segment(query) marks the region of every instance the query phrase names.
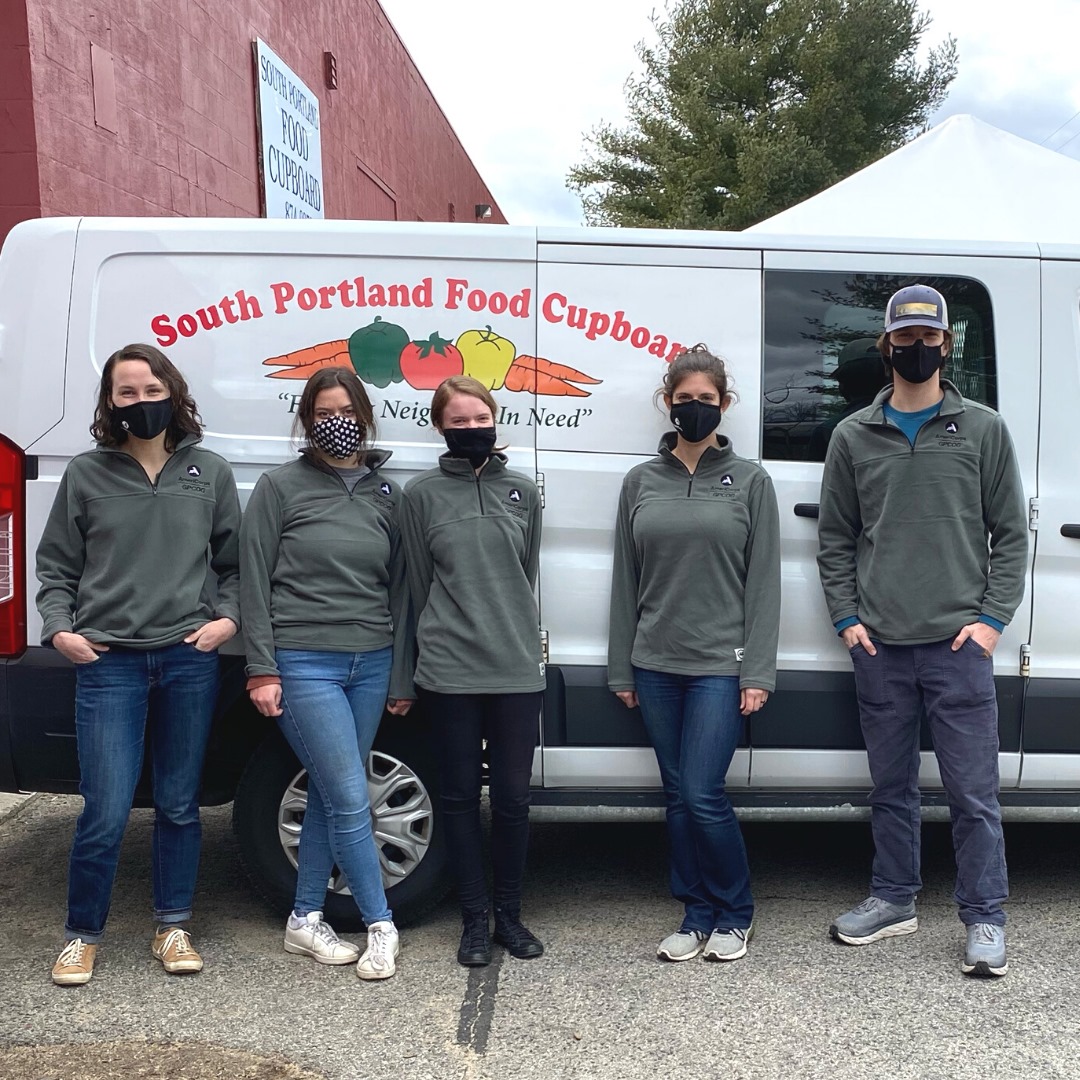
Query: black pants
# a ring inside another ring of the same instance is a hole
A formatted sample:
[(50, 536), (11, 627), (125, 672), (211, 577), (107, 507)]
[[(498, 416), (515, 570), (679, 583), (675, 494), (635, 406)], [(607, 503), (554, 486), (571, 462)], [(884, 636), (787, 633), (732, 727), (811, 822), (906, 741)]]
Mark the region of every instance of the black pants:
[(488, 908), (480, 820), (483, 742), (486, 738), (492, 815), (492, 865), (496, 906), (519, 907), (526, 858), (532, 762), (537, 740), (541, 693), (451, 695), (422, 691), (423, 702), (438, 734), (442, 791), (441, 796), (450, 859), (456, 873), (461, 909), (471, 912)]

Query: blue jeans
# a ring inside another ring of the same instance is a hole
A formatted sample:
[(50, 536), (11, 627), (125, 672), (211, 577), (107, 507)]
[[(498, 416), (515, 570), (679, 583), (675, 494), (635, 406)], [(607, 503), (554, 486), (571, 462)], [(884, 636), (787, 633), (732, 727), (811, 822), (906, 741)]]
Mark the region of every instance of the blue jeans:
[(875, 849), (870, 894), (897, 904), (908, 904), (921, 889), (920, 860), (921, 803), (919, 785), (921, 715), (926, 711), (943, 784), (950, 807), (957, 872), (954, 897), (964, 924), (985, 923), (1004, 925), (1008, 885), (999, 799), (998, 716), (992, 659), (970, 637), (956, 653), (951, 650), (952, 639), (923, 645), (886, 645), (875, 641), (876, 655), (871, 657), (860, 645), (851, 650), (863, 733), (874, 787), (869, 800)]
[(275, 657), (282, 677), (282, 715), (278, 719), (283, 734), (309, 774), (308, 799), (301, 834), (294, 910), (299, 916), (323, 909), (328, 882), (335, 862), (345, 875), (365, 924), (392, 919), (383, 888), (379, 854), (373, 834), (365, 766), (384, 711), (388, 693), (393, 647), (370, 652), (352, 653), (278, 649)]
[(708, 934), (715, 929), (749, 928), (754, 916), (747, 857), (741, 831), (725, 789), (725, 779), (744, 723), (739, 711), (740, 684), (736, 676), (688, 676), (650, 671), (634, 667), (635, 685), (644, 722), (657, 757), (665, 795), (670, 846), (671, 894), (685, 905), (683, 928)]
[(84, 809), (78, 819), (70, 857), (67, 939), (81, 938), (88, 943), (100, 942), (108, 916), (119, 852), (143, 764), (145, 740), (149, 734), (155, 820), (152, 843), (154, 915), (161, 925), (189, 920), (200, 854), (199, 789), (218, 688), (218, 655), (199, 651), (192, 645), (181, 643), (148, 651), (113, 647), (96, 660), (76, 667), (76, 731)]

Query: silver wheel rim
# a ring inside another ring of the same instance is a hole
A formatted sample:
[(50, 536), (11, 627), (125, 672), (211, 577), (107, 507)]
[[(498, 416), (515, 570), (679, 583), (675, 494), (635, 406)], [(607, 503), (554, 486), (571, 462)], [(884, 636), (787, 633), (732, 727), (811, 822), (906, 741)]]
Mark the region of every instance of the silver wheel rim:
[[(368, 757), (367, 774), (373, 833), (379, 853), (384, 888), (388, 890), (401, 882), (417, 869), (430, 847), (434, 815), (431, 798), (421, 779), (402, 761), (381, 751), (373, 751)], [(304, 814), (306, 810), (308, 777), (306, 770), (300, 770), (288, 785), (279, 804), (278, 819), (279, 839), (286, 856), (294, 868), (298, 865), (298, 851)], [(329, 891), (341, 895), (351, 895), (346, 878), (336, 865), (329, 881)]]

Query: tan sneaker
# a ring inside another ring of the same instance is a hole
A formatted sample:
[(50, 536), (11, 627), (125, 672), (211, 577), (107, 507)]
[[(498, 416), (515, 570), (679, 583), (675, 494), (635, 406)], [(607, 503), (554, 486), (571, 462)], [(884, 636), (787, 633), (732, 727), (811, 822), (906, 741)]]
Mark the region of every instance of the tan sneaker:
[(203, 967), (203, 960), (191, 943), (190, 934), (182, 928), (176, 927), (155, 934), (152, 944), (153, 953), (163, 964), (166, 971), (175, 974), (200, 972)]
[(52, 981), (58, 985), (83, 985), (90, 981), (93, 971), (96, 953), (97, 944), (86, 944), (80, 937), (67, 942), (52, 970)]

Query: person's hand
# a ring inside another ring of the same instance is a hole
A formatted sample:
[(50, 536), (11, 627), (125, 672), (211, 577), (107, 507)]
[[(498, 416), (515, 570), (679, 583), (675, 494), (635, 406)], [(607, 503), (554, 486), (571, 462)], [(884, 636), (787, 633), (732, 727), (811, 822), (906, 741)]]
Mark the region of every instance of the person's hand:
[(977, 622), (963, 626), (951, 645), (952, 651), (958, 651), (969, 637), (985, 650), (988, 656), (992, 655), (1002, 634), (987, 623)]
[(391, 698), (387, 700), (387, 711), (396, 716), (404, 716), (410, 711), (415, 699), (393, 699)]
[(740, 695), (740, 711), (742, 716), (748, 716), (760, 710), (767, 701), (770, 693), (764, 689), (750, 688), (742, 688)]
[(85, 664), (97, 661), (100, 653), (109, 651), (108, 646), (91, 642), (82, 635), (77, 633), (60, 631), (53, 635), (51, 642), (54, 647), (71, 662), (75, 664)]
[(231, 618), (224, 617), (206, 623), (194, 631), (185, 638), (184, 642), (195, 646), (198, 651), (205, 652), (215, 651), (237, 633), (237, 627)]
[(271, 683), (253, 689), (249, 691), (250, 700), (260, 714), (269, 718), (276, 717), (282, 714), (281, 702), (282, 696), (281, 683)]
[(638, 706), (638, 697), (635, 691), (616, 691), (616, 696), (627, 708), (631, 709)]
[(844, 629), (841, 633), (842, 640), (849, 651), (857, 645), (862, 645), (866, 652), (872, 656), (876, 655), (876, 650), (864, 626), (860, 622)]

